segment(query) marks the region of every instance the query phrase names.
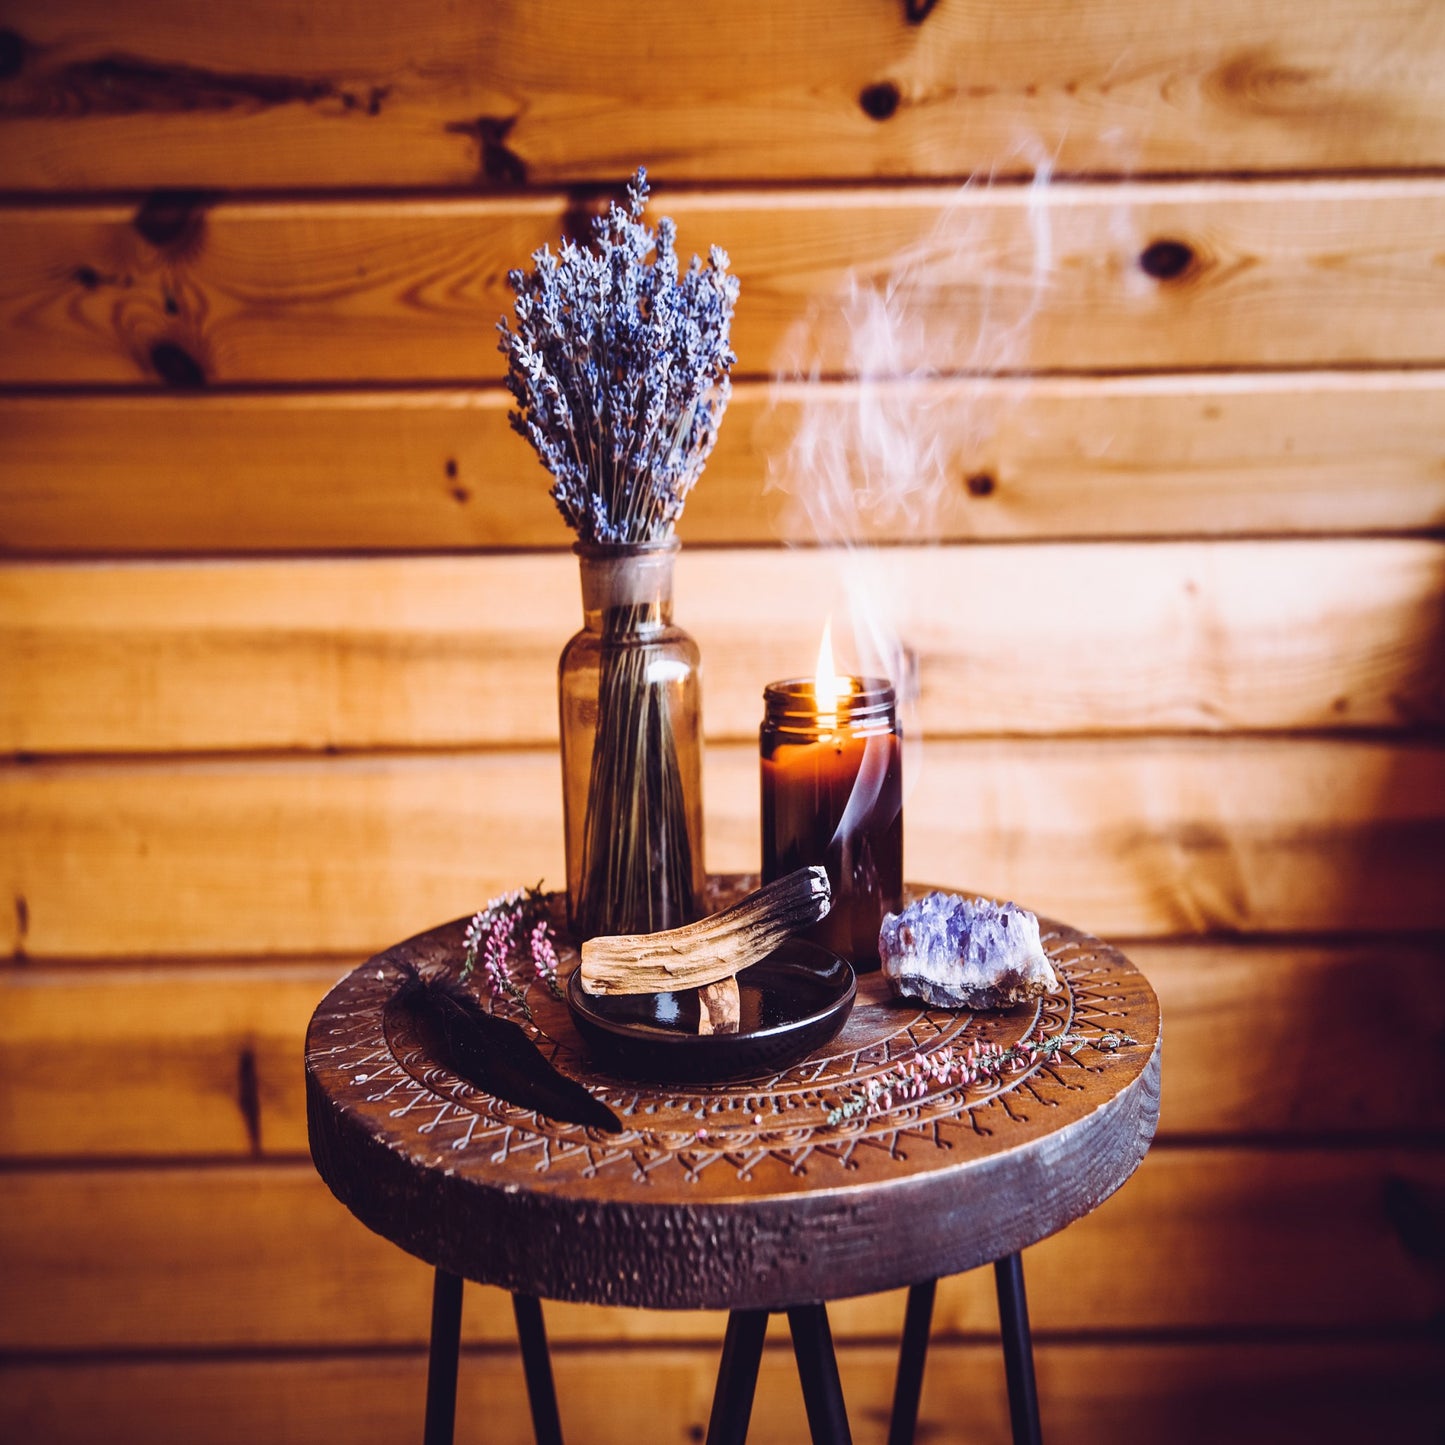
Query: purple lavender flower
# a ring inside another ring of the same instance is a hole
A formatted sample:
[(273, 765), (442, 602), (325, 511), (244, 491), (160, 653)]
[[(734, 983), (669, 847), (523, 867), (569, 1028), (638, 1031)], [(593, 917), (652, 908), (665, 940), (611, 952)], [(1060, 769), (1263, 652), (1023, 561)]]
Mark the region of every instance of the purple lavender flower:
[(515, 331), (504, 316), (498, 323), (499, 348), (508, 359), (507, 385), (519, 407), (509, 414), (512, 427), (530, 443), (553, 477), (552, 497), (565, 521), (585, 543), (625, 543), (660, 540), (668, 536), (714, 445), (730, 393), (730, 326), (739, 286), (726, 253), (713, 245), (706, 265), (695, 255), (684, 273), (678, 265), (675, 222), (664, 216), (653, 232), (641, 220), (650, 193), (641, 167), (628, 184), (626, 210), (614, 203), (592, 223), (592, 244), (588, 248), (564, 238), (555, 256), (546, 245), (532, 255), (533, 270), (508, 272), (514, 303)]

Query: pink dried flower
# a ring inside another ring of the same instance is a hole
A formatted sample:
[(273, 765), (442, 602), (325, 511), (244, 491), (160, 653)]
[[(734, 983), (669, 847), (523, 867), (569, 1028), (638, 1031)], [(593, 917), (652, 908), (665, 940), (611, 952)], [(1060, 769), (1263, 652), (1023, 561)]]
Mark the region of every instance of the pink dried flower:
[(500, 913), (493, 922), (482, 949), (482, 966), (484, 975), (493, 998), (499, 998), (507, 994), (511, 982), (508, 970), (508, 954), (514, 930), (514, 920)]
[(1105, 1033), (1092, 1038), (1066, 1032), (1047, 1038), (1041, 1030), (1006, 1048), (993, 1041), (976, 1041), (962, 1049), (947, 1045), (902, 1062), (870, 1081), (865, 1089), (853, 1093), (827, 1115), (827, 1123), (834, 1124), (869, 1110), (891, 1110), (895, 1097), (914, 1101), (926, 1097), (930, 1084), (941, 1090), (997, 1081), (1006, 1075), (1019, 1073), (1060, 1052), (1076, 1053), (1087, 1044), (1104, 1052), (1137, 1042), (1125, 1034)]
[(530, 934), (530, 953), (538, 977), (542, 979), (555, 996), (562, 996), (558, 978), (558, 960), (552, 931), (546, 919), (537, 921)]
[(459, 980), (465, 984), (480, 965), (488, 990), (494, 1000), (508, 998), (525, 1016), (531, 1017), (525, 996), (512, 973), (524, 936), (528, 936), (530, 955), (536, 971), (556, 993), (557, 959), (552, 937), (546, 923), (547, 901), (540, 884), (535, 888), (514, 890), (496, 897), (472, 917), (464, 931), (465, 957)]

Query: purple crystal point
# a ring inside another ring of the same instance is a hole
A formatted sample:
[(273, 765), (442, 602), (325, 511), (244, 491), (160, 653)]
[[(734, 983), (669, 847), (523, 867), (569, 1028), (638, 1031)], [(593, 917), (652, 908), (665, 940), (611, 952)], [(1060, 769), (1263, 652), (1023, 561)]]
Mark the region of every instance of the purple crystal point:
[(1058, 980), (1042, 947), (1037, 917), (1015, 905), (936, 891), (920, 898), (897, 914), (885, 914), (879, 940), (883, 971), (896, 995), (918, 998), (935, 1007), (985, 1009), (1008, 1007), (1059, 990)]

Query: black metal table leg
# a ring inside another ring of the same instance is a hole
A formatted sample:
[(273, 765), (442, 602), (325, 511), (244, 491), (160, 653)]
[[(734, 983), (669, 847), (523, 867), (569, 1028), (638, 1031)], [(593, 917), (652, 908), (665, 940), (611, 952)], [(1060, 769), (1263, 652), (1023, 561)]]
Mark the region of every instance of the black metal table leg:
[(462, 1278), (438, 1268), (435, 1272), (432, 1308), (428, 1374), (424, 1431), (424, 1445), (452, 1445), (454, 1427), (463, 1285)]
[(813, 1445), (851, 1445), (851, 1438), (825, 1306), (820, 1303), (789, 1308), (788, 1317)]
[(562, 1435), (547, 1340), (540, 1301), (534, 1296), (513, 1294), (514, 1314), (522, 1357), (533, 1424), (534, 1437), (538, 1445), (562, 1445)]
[(706, 1445), (744, 1445), (749, 1425), (759, 1367), (768, 1321), (768, 1312), (764, 1310), (737, 1310), (730, 1314), (722, 1352), (709, 1423)]
[(910, 1287), (900, 1351), (888, 1440), (888, 1445), (913, 1445), (937, 1282), (931, 1280)]
[(1031, 1336), (1021, 1258), (1016, 1252), (995, 1262), (996, 1285), (1006, 1371), (1014, 1445), (1041, 1445), (1041, 1432), (1034, 1372)]

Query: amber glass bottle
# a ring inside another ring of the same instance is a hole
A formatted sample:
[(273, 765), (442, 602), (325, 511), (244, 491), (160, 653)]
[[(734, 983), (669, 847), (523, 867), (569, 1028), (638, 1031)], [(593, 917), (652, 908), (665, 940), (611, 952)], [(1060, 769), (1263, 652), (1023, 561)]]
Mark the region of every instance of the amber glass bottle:
[(702, 758), (700, 656), (694, 640), (672, 622), (673, 564), (680, 544), (671, 542), (609, 546), (579, 544), (584, 626), (568, 643), (559, 662), (559, 704), (565, 820), (569, 921), (576, 936), (659, 931), (700, 917), (704, 885), (701, 779)]

